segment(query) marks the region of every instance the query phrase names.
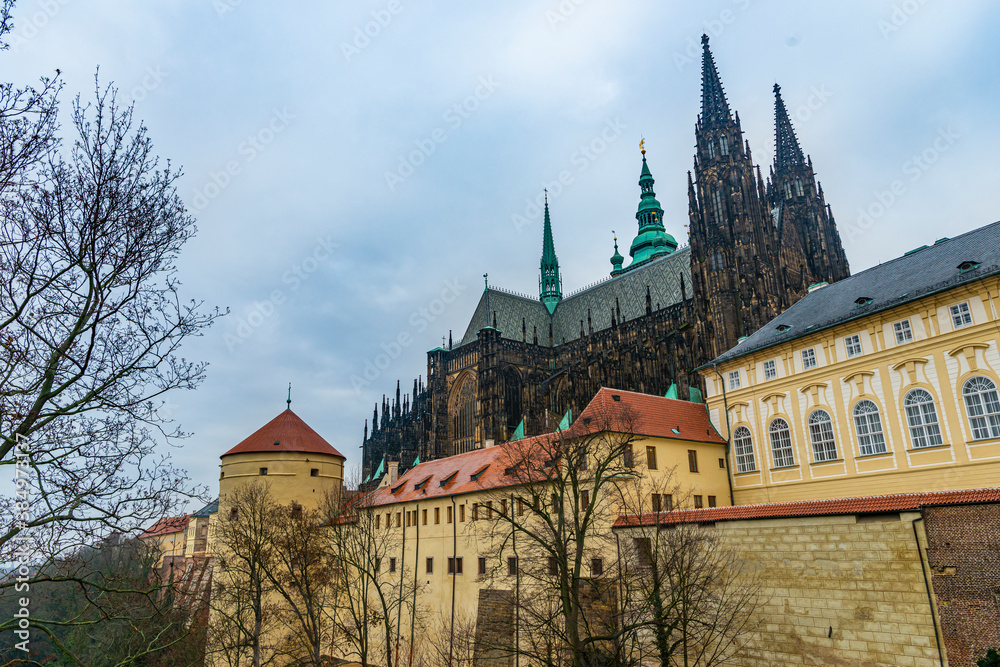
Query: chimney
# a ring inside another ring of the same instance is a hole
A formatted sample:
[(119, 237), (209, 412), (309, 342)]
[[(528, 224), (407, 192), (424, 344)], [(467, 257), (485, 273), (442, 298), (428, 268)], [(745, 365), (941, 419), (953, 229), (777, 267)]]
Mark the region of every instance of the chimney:
[(388, 469), (389, 483), (393, 484), (398, 480), (398, 475), (399, 461), (388, 461)]

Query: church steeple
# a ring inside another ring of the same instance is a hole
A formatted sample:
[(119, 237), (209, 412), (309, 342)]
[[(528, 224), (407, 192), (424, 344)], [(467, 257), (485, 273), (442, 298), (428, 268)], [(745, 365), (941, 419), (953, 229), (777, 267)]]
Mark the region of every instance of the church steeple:
[(703, 56), (702, 99), (702, 114), (701, 119), (703, 126), (707, 127), (719, 122), (731, 122), (730, 110), (712, 54), (709, 48), (709, 39), (707, 35), (702, 34)]
[(793, 128), (790, 122), (780, 91), (780, 86), (775, 82), (773, 89), (775, 96), (775, 171), (780, 171), (788, 167), (804, 165), (805, 160)]
[(546, 192), (545, 201), (543, 239), (543, 251), (540, 264), (539, 292), (540, 300), (552, 314), (562, 297), (562, 283), (559, 271), (558, 261), (555, 252), (547, 196)]
[(663, 211), (653, 191), (654, 180), (647, 164), (643, 139), (640, 143), (642, 158), (642, 167), (638, 183), (641, 190), (640, 201), (636, 215), (638, 226), (638, 232), (630, 247), (630, 255), (632, 259), (630, 267), (644, 261), (673, 252), (677, 246), (676, 240), (666, 232), (662, 221)]

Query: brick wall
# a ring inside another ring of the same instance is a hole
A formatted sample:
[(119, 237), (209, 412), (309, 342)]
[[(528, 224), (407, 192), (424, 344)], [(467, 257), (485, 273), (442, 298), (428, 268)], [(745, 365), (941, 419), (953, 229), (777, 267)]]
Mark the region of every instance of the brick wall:
[(513, 593), (507, 590), (484, 589), (479, 590), (474, 657), (474, 666), (479, 667), (507, 667), (513, 664), (512, 648), (514, 637), (514, 606)]
[(925, 528), (927, 536), (927, 559), (932, 571), (932, 580), (950, 667), (975, 666), (977, 660), (990, 648), (1000, 649), (1000, 503), (962, 506), (930, 507), (925, 509)]

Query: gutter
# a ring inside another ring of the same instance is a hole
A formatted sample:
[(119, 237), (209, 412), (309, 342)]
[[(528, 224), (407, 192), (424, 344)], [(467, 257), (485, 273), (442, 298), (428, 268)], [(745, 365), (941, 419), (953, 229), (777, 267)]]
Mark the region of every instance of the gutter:
[(735, 506), (734, 493), (732, 478), (732, 470), (729, 469), (730, 461), (731, 445), (732, 431), (729, 419), (727, 394), (726, 393), (726, 384), (723, 377), (717, 367), (717, 363), (713, 363), (712, 365), (715, 372), (719, 377), (724, 400), (724, 408), (727, 428), (726, 445), (727, 475), (727, 480), (729, 489), (731, 506)]
[(921, 547), (918, 533), (916, 523), (924, 521), (923, 512), (923, 506), (920, 507), (921, 516), (912, 520), (911, 524), (917, 549), (921, 564), (921, 568), (934, 628), (936, 644), (941, 667), (945, 667), (945, 661), (939, 627), (940, 621), (934, 601), (931, 584), (927, 572), (930, 564), (926, 562), (924, 550)]

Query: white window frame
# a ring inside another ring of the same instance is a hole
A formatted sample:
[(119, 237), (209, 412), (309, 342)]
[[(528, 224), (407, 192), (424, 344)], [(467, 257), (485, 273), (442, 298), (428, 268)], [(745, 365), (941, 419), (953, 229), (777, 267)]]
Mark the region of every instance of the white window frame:
[(809, 370), (817, 367), (818, 363), (814, 348), (809, 348), (801, 351), (801, 355), (803, 370)]
[(968, 301), (949, 306), (952, 323), (954, 329), (959, 329), (973, 324), (972, 316)]
[(777, 378), (776, 361), (772, 359), (773, 360), (767, 360), (763, 362), (763, 375), (765, 381)]
[(893, 329), (895, 336), (896, 344), (899, 345), (914, 341), (912, 329), (909, 318), (893, 323)]
[(973, 440), (980, 440), (1000, 438), (1000, 395), (998, 395), (996, 383), (986, 376), (975, 376), (968, 379), (963, 385), (962, 393), (970, 426), (972, 432)]
[(787, 421), (779, 417), (771, 421), (768, 429), (772, 455), (773, 467), (778, 468), (791, 467), (795, 466), (794, 448), (792, 444), (790, 427)]
[(741, 388), (740, 370), (735, 370), (728, 373), (728, 380), (729, 390), (732, 391)]
[(907, 393), (903, 400), (904, 410), (911, 439), (911, 446), (915, 449), (944, 445), (933, 397), (928, 391), (922, 388), (915, 388)]
[(736, 460), (736, 468), (738, 473), (752, 472), (756, 472), (756, 465), (752, 439), (752, 434), (749, 428), (741, 425), (736, 427), (733, 432), (733, 437), (734, 449)]
[(815, 409), (808, 417), (808, 429), (815, 462), (826, 462), (838, 460), (837, 448), (830, 414), (825, 409)]
[(859, 450), (861, 457), (888, 453), (880, 412), (878, 405), (869, 399), (863, 399), (853, 406), (852, 414), (854, 419)]
[(859, 334), (854, 334), (844, 338), (846, 353), (848, 358), (852, 358), (863, 354), (863, 349)]

